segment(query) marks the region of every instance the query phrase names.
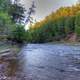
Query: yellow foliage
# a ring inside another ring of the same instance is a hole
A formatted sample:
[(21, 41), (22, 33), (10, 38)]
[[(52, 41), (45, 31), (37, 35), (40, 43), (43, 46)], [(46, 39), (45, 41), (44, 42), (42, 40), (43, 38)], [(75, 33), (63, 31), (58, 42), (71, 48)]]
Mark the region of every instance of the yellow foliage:
[(77, 5), (73, 5), (70, 7), (63, 7), (59, 8), (56, 12), (52, 12), (49, 16), (45, 17), (45, 19), (39, 22), (37, 22), (33, 27), (32, 25), (32, 29), (38, 28), (42, 26), (40, 25), (42, 25), (48, 22), (49, 21), (53, 21), (63, 16), (63, 17), (76, 15), (79, 11), (80, 13), (80, 4), (75, 4)]

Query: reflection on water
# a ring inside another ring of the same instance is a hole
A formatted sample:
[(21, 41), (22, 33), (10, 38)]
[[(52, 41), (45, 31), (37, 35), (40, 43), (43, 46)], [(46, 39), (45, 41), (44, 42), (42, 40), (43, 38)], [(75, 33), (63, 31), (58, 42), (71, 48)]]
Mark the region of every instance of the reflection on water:
[[(35, 80), (65, 80), (63, 79), (68, 80), (80, 80), (80, 67), (79, 69), (80, 65), (78, 64), (74, 64), (75, 58), (76, 57), (77, 59), (80, 58), (80, 46), (72, 46), (61, 44), (55, 44), (51, 45), (47, 44), (29, 44), (23, 48), (21, 55), (18, 56), (21, 56), (20, 59), (21, 57), (20, 61), (23, 66), (22, 65), (23, 71), (23, 72), (27, 74), (30, 79)], [(76, 56), (77, 54), (77, 58)]]
[(6, 57), (1, 59), (0, 62), (0, 80), (80, 80), (80, 46), (72, 46), (61, 44), (56, 44), (52, 45), (46, 44), (29, 44), (25, 46), (24, 47), (21, 52), (20, 55), (19, 53), (15, 59)]
[(8, 76), (12, 76), (16, 73), (18, 66), (18, 61), (16, 60), (10, 60), (9, 63), (7, 70), (7, 72)]

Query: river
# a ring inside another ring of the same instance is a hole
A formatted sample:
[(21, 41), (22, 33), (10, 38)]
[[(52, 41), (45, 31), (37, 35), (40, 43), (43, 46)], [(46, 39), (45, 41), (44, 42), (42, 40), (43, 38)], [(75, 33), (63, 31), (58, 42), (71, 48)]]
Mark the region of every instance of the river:
[(21, 51), (17, 56), (16, 59), (8, 59), (10, 60), (2, 59), (0, 61), (0, 80), (80, 80), (80, 47), (79, 45), (75, 45), (59, 44), (28, 44), (24, 46)]

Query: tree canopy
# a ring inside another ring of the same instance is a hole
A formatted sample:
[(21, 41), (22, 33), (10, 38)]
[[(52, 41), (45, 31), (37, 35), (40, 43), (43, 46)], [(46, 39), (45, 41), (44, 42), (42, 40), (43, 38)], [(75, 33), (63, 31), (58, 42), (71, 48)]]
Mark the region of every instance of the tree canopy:
[(46, 17), (45, 18), (45, 19), (39, 22), (38, 22), (32, 26), (30, 28), (28, 31), (28, 33), (30, 37), (29, 37), (31, 42), (45, 42), (57, 40), (61, 40), (64, 39), (69, 35), (73, 33), (77, 33), (75, 34), (80, 35), (80, 18), (79, 20), (80, 16), (80, 4), (75, 4), (77, 5), (74, 5), (70, 7), (63, 7), (59, 8), (56, 12), (52, 12), (51, 14)]

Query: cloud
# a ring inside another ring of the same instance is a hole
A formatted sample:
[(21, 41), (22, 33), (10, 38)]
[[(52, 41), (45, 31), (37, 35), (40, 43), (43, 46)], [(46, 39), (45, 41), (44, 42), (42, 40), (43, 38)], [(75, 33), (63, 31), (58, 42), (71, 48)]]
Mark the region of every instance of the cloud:
[[(35, 18), (38, 20), (40, 20), (44, 18), (44, 17), (48, 15), (53, 11), (54, 11), (58, 8), (62, 6), (69, 6), (75, 3), (76, 3), (77, 0), (35, 0), (36, 8), (37, 6), (36, 11)], [(21, 3), (24, 4), (25, 7), (28, 11), (28, 9), (31, 5), (33, 0), (21, 0)]]

